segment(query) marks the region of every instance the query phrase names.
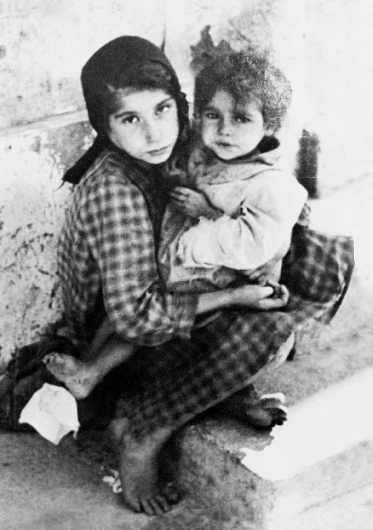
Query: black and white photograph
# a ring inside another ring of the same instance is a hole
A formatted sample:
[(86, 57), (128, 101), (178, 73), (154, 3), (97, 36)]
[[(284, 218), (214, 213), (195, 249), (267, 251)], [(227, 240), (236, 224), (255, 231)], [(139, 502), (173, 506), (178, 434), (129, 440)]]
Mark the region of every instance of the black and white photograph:
[(0, 530), (373, 530), (373, 1), (365, 0), (4, 0), (0, 4)]

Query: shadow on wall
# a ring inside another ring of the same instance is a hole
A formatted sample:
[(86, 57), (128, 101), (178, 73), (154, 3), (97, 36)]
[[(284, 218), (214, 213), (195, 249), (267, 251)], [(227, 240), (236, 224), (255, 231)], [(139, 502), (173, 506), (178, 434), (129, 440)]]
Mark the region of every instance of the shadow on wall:
[(305, 187), (308, 192), (310, 198), (319, 198), (318, 173), (318, 154), (320, 151), (320, 142), (318, 136), (315, 134), (303, 129), (301, 137), (299, 141), (299, 149), (297, 155), (297, 164), (295, 173), (299, 182)]

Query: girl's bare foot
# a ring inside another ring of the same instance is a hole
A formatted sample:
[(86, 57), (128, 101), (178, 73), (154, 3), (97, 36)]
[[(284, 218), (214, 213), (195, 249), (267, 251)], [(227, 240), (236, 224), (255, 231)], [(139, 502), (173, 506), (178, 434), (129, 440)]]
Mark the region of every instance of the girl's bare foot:
[(76, 399), (83, 399), (87, 397), (100, 380), (100, 376), (98, 372), (86, 362), (83, 362), (69, 355), (54, 352), (49, 354), (44, 357), (43, 361), (48, 371), (54, 375), (58, 380), (64, 383), (66, 387)]
[(163, 428), (138, 441), (130, 432), (128, 426), (128, 419), (114, 419), (111, 424), (111, 432), (117, 446), (123, 500), (134, 512), (143, 512), (150, 516), (155, 515), (160, 515), (171, 510), (172, 506), (180, 500), (180, 495), (176, 488), (171, 484), (162, 485), (159, 478), (158, 459), (160, 451), (165, 443), (172, 433), (171, 429)]
[(281, 425), (287, 420), (287, 408), (284, 406), (285, 398), (282, 393), (270, 394), (264, 395), (260, 397), (256, 392), (252, 384), (250, 385), (215, 407), (217, 411), (235, 418), (242, 420), (254, 427), (262, 429), (271, 428), (276, 425)]

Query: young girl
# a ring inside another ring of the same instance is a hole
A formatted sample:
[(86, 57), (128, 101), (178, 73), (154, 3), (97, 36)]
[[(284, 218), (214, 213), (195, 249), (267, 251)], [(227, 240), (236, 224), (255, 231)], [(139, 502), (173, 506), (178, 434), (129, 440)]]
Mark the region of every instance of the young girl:
[(278, 139), (274, 135), (281, 125), (290, 103), (291, 89), (283, 73), (262, 58), (240, 52), (228, 52), (201, 70), (197, 76), (195, 86), (195, 113), (197, 120), (197, 137), (192, 144), (184, 176), (180, 170), (171, 172), (171, 177), (179, 184), (171, 194), (173, 201), (166, 210), (159, 257), (167, 287), (171, 291), (181, 292), (211, 290), (224, 287), (244, 274), (249, 279), (258, 278), (263, 285), (269, 280), (279, 281), (281, 269), (280, 260), (265, 274), (258, 275), (258, 269), (280, 252), (285, 255), (289, 247), (293, 227), (297, 221), (307, 198), (307, 192), (289, 171), (281, 155)]
[[(158, 484), (157, 455), (163, 444), (175, 429), (193, 416), (238, 390), (265, 363), (273, 348), (264, 354), (247, 354), (247, 336), (238, 347), (236, 334), (243, 325), (244, 316), (239, 318), (234, 330), (226, 329), (237, 319), (233, 313), (210, 342), (214, 349), (204, 352), (202, 368), (199, 351), (204, 343), (201, 333), (194, 330), (196, 316), (229, 306), (257, 309), (272, 309), (284, 306), (284, 300), (271, 298), (272, 287), (250, 286), (197, 295), (168, 293), (159, 277), (156, 256), (162, 217), (168, 197), (163, 186), (165, 163), (179, 149), (188, 124), (188, 107), (174, 71), (164, 54), (148, 41), (135, 37), (122, 37), (110, 42), (95, 53), (82, 70), (82, 84), (90, 121), (98, 134), (93, 146), (64, 178), (75, 184), (59, 243), (58, 262), (68, 336), (82, 354), (80, 360), (62, 353), (52, 353), (43, 358), (48, 370), (78, 398), (85, 398), (111, 370), (126, 360), (141, 362), (145, 353), (137, 354), (138, 347), (151, 347), (154, 353), (151, 362), (146, 362), (126, 403), (129, 409), (114, 426), (115, 436), (120, 443), (120, 464), (124, 499), (133, 508), (151, 514), (167, 511), (174, 499), (173, 495), (160, 489)], [(224, 366), (230, 356), (226, 351), (234, 334), (233, 356), (236, 373), (227, 378)], [(188, 352), (195, 356), (193, 374), (178, 366)], [(268, 412), (267, 425), (276, 423), (275, 412)], [(183, 391), (183, 400), (174, 394)], [(180, 376), (184, 381), (173, 387)], [(211, 380), (206, 387), (205, 377)]]
[[(250, 384), (253, 376), (277, 356), (286, 356), (292, 345), (292, 334), (299, 325), (332, 309), (341, 300), (350, 263), (350, 243), (319, 237), (300, 227), (291, 246), (292, 263), (287, 278), (293, 294), (285, 312), (274, 310), (283, 307), (287, 300), (272, 297), (274, 289), (270, 286), (248, 285), (203, 294), (167, 292), (158, 272), (157, 256), (162, 218), (168, 197), (163, 183), (168, 182), (164, 164), (181, 149), (183, 136), (187, 128), (187, 105), (172, 67), (162, 52), (148, 41), (135, 37), (120, 37), (102, 47), (89, 60), (82, 70), (82, 84), (90, 121), (98, 134), (94, 145), (66, 175), (64, 179), (75, 184), (59, 243), (58, 262), (68, 335), (82, 354), (80, 360), (61, 354), (52, 354), (44, 358), (48, 369), (78, 397), (84, 397), (115, 367), (126, 361), (117, 385), (122, 393), (111, 428), (116, 443), (124, 500), (132, 509), (152, 515), (167, 512), (178, 497), (174, 490), (164, 487), (158, 472), (158, 454), (172, 433), (200, 413), (225, 400), (229, 413), (250, 419), (260, 412), (263, 426), (284, 421), (280, 408), (256, 398), (244, 404), (238, 392)], [(196, 326), (197, 317), (220, 308), (222, 313), (204, 327)], [(114, 387), (105, 380), (101, 383), (102, 392), (113, 393)], [(101, 333), (104, 320), (113, 333)]]

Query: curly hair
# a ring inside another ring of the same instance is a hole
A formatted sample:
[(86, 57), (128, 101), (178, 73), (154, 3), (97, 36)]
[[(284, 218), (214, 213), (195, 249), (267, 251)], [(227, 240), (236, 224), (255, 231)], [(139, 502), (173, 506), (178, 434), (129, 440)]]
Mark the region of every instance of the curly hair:
[(292, 92), (290, 84), (285, 75), (265, 58), (256, 55), (243, 52), (228, 51), (230, 52), (220, 55), (200, 70), (196, 77), (194, 93), (194, 108), (197, 115), (205, 109), (218, 90), (223, 90), (230, 94), (237, 103), (246, 103), (253, 99), (260, 101), (264, 124), (275, 131), (280, 127), (290, 105)]

